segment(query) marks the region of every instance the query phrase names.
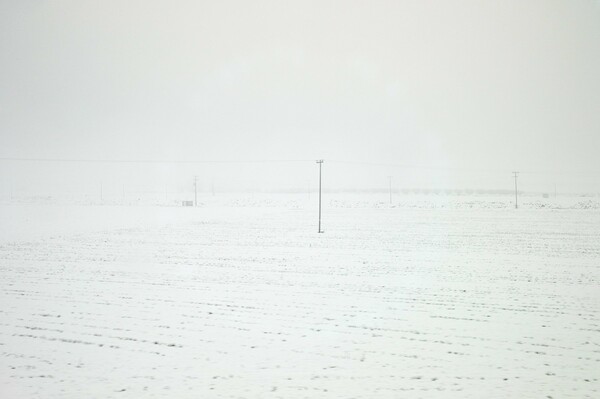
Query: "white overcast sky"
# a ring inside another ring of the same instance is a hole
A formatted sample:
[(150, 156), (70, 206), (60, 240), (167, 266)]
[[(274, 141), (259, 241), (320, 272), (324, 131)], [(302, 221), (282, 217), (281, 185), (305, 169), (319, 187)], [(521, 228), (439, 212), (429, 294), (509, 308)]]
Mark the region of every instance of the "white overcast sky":
[(0, 0), (0, 157), (65, 158), (230, 160), (243, 159), (312, 159), (368, 161), (472, 169), (600, 172), (600, 2), (590, 0), (496, 1), (168, 1)]

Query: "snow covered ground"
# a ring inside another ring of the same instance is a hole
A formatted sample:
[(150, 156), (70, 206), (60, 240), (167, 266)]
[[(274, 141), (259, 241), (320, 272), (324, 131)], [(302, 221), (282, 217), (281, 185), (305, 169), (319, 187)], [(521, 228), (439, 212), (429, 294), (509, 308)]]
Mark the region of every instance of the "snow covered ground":
[(323, 217), (324, 234), (316, 234), (315, 195), (210, 196), (202, 199), (200, 208), (153, 206), (88, 206), (2, 203), (0, 216), (0, 397), (7, 398), (587, 398), (600, 398), (600, 212), (597, 199), (567, 198), (550, 199), (524, 198), (521, 209), (512, 209), (512, 198), (398, 196), (391, 207), (382, 195), (330, 195), (325, 198)]

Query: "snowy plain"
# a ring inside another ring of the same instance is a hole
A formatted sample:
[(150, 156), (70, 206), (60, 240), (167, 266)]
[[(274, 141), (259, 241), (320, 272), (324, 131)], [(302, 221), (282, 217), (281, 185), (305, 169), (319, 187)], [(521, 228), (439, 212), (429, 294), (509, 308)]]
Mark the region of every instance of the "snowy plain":
[(384, 194), (329, 194), (324, 198), (323, 234), (317, 234), (316, 195), (288, 194), (228, 195), (202, 196), (197, 208), (151, 204), (104, 205), (6, 201), (0, 205), (0, 398), (576, 398), (600, 398), (600, 199), (579, 197), (525, 198), (517, 211), (510, 196), (396, 196), (390, 206)]

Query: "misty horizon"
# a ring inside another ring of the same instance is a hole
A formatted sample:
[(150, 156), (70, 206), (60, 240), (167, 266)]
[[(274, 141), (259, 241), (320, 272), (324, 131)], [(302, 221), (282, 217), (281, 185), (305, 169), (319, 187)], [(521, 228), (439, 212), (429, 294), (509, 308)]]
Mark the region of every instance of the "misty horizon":
[(600, 0), (253, 0), (102, 0), (0, 0), (0, 302), (0, 398), (50, 398), (363, 398), (529, 398), (598, 397), (600, 350)]
[[(529, 1), (489, 2), (455, 1), (432, 5), (428, 2), (290, 2), (226, 2), (212, 3), (148, 1), (141, 7), (110, 1), (97, 4), (72, 1), (58, 2), (3, 2), (0, 6), (0, 176), (4, 184), (44, 190), (60, 186), (84, 187), (88, 180), (158, 186), (171, 181), (181, 186), (198, 174), (206, 184), (215, 179), (228, 189), (259, 187), (289, 189), (314, 184), (315, 171), (309, 163), (324, 158), (328, 189), (371, 189), (385, 186), (390, 174), (399, 188), (459, 189), (511, 189), (511, 171), (522, 171), (523, 187), (533, 191), (551, 191), (555, 185), (565, 192), (600, 192), (600, 111), (600, 4), (594, 1), (558, 2)], [(18, 161), (13, 159), (124, 160), (131, 164)], [(240, 161), (306, 160), (302, 167), (284, 162), (265, 166)], [(167, 161), (163, 163), (142, 163), (146, 160)], [(186, 166), (172, 162), (191, 161)]]

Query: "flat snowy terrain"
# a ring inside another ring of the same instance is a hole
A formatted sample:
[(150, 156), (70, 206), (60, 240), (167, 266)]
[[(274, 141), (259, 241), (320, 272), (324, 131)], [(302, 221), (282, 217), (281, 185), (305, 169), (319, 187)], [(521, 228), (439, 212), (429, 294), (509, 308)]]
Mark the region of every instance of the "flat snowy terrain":
[(597, 201), (577, 198), (543, 202), (525, 199), (520, 210), (512, 209), (511, 197), (437, 199), (399, 196), (393, 207), (370, 196), (329, 196), (324, 199), (323, 234), (317, 234), (315, 196), (274, 196), (207, 198), (200, 207), (44, 205), (4, 203), (0, 208), (0, 398), (14, 398), (569, 398), (600, 398), (600, 212)]

